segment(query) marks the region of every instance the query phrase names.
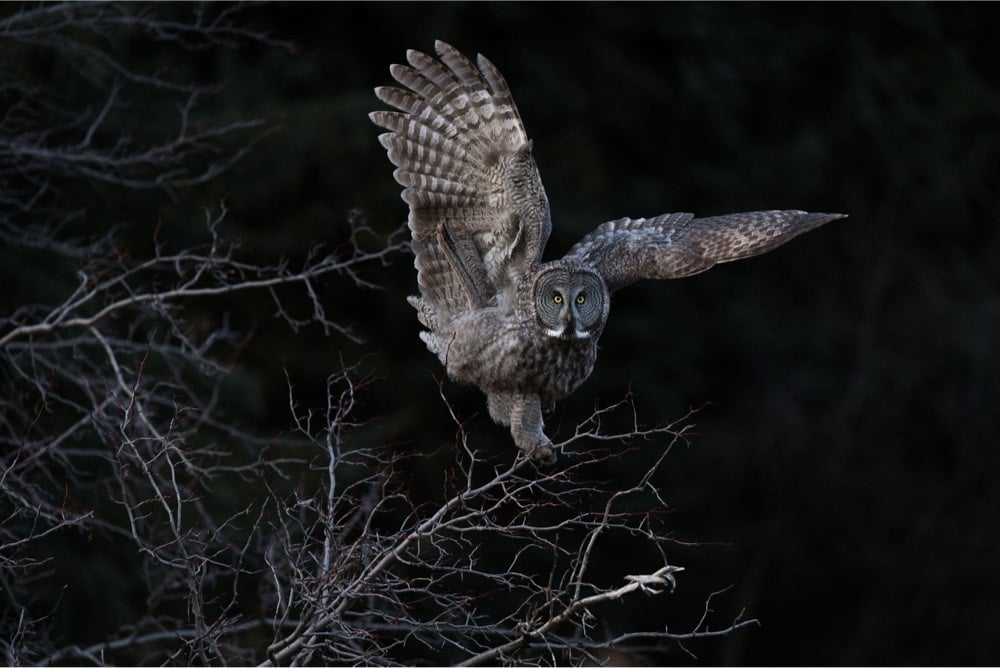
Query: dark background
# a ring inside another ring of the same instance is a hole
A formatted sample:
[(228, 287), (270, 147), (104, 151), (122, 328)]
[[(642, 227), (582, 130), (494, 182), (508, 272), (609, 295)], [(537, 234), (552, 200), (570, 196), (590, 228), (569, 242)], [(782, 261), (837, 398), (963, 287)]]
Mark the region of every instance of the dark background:
[[(405, 222), (406, 210), (367, 112), (379, 107), (371, 88), (392, 82), (387, 69), (411, 48), (432, 52), (435, 38), (492, 59), (512, 85), (551, 203), (554, 228), (546, 257), (556, 257), (597, 224), (612, 218), (688, 210), (699, 215), (788, 207), (850, 214), (770, 254), (677, 282), (640, 284), (616, 296), (595, 373), (547, 422), (564, 436), (595, 406), (634, 392), (641, 421), (663, 423), (702, 405), (691, 447), (674, 451), (658, 485), (674, 509), (678, 564), (687, 567), (672, 598), (655, 597), (643, 615), (693, 623), (709, 593), (732, 587), (711, 601), (723, 620), (745, 608), (762, 626), (690, 647), (704, 663), (988, 664), (1000, 662), (1000, 525), (998, 381), (1000, 370), (1000, 60), (995, 56), (998, 12), (992, 5), (912, 4), (578, 4), (381, 4), (259, 5), (244, 12), (247, 23), (297, 44), (295, 53), (260, 46), (171, 62), (201, 77), (229, 81), (214, 114), (270, 116), (284, 128), (212, 185), (176, 197), (129, 193), (81, 194), (94, 225), (125, 223), (125, 237), (146, 244), (157, 221), (180, 243), (201, 227), (199, 208), (226, 198), (231, 210), (224, 229), (260, 256), (301, 256), (313, 242), (342, 243), (351, 209), (362, 210), (373, 229), (387, 235)], [(287, 392), (282, 369), (319, 400), (325, 376), (345, 359), (365, 358), (378, 377), (360, 410), (369, 423), (356, 437), (430, 451), (455, 436), (435, 384), (441, 368), (417, 338), (418, 322), (404, 297), (417, 289), (410, 257), (397, 257), (374, 292), (330, 287), (327, 309), (355, 323), (362, 345), (309, 330), (294, 334), (277, 320), (258, 324), (257, 343), (242, 358), (244, 414), (263, 431), (288, 425)], [(482, 446), (512, 449), (507, 432), (491, 423), (475, 389), (448, 385), (449, 395)], [(156, 43), (135, 43), (136, 58), (165, 58)], [(231, 305), (248, 322), (257, 304)]]

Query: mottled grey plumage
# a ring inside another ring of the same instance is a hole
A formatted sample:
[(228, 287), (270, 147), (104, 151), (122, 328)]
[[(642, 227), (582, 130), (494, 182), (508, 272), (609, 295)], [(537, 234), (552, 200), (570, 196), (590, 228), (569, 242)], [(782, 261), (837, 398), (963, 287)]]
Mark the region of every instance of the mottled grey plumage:
[(408, 65), (392, 65), (391, 74), (404, 88), (376, 87), (377, 98), (400, 111), (375, 111), (370, 116), (374, 123), (390, 131), (378, 137), (390, 157), (407, 204), (420, 296), (409, 298), (426, 330), (420, 334), (429, 349), (438, 355), (453, 380), (477, 385), (487, 396), (489, 411), (496, 422), (509, 426), (516, 445), (540, 462), (555, 458), (549, 439), (543, 433), (542, 408), (568, 395), (591, 374), (596, 358), (597, 342), (607, 321), (611, 292), (644, 278), (677, 278), (701, 272), (716, 264), (761, 254), (842, 215), (785, 211), (739, 213), (699, 219), (688, 213), (671, 213), (647, 219), (624, 218), (602, 224), (576, 244), (562, 259), (542, 264), (541, 256), (551, 229), (549, 206), (525, 131), (508, 86), (496, 67), (480, 54), (477, 67), (449, 45), (439, 41), (434, 45), (440, 60), (413, 50), (407, 52)]

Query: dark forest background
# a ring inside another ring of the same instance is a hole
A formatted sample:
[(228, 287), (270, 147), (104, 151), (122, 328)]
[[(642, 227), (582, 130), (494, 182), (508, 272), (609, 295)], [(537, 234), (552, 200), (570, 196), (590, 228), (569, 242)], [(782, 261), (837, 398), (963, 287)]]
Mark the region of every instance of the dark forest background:
[[(295, 50), (259, 46), (176, 55), (169, 45), (139, 38), (119, 45), (128, 58), (228, 84), (203, 110), (219, 118), (265, 116), (281, 128), (211, 183), (177, 192), (134, 191), (107, 185), (65, 192), (87, 215), (73, 224), (96, 232), (120, 224), (125, 242), (148, 248), (156, 225), (171, 243), (195, 243), (204, 232), (202, 208), (228, 203), (225, 232), (261, 258), (302, 257), (314, 243), (342, 244), (354, 215), (385, 236), (405, 223), (406, 210), (367, 112), (380, 107), (371, 88), (391, 82), (388, 66), (442, 38), (470, 56), (481, 51), (501, 69), (514, 91), (551, 204), (554, 228), (546, 257), (556, 257), (597, 224), (612, 218), (688, 210), (699, 215), (777, 208), (840, 212), (850, 215), (766, 255), (680, 281), (640, 284), (616, 296), (594, 375), (548, 419), (549, 430), (565, 437), (594, 407), (633, 392), (640, 421), (669, 422), (700, 406), (690, 448), (674, 450), (658, 486), (672, 508), (677, 562), (687, 567), (673, 596), (650, 599), (646, 619), (691, 617), (713, 591), (712, 608), (734, 616), (742, 607), (762, 625), (690, 647), (703, 663), (990, 664), (1000, 661), (1000, 485), (998, 378), (1000, 372), (1000, 60), (996, 56), (996, 6), (974, 4), (334, 4), (252, 5), (241, 14), (248, 25), (295, 44)], [(404, 298), (416, 289), (411, 257), (398, 254), (389, 268), (364, 276), (383, 288), (375, 291), (328, 286), (326, 309), (354, 325), (361, 344), (311, 327), (295, 333), (245, 300), (225, 305), (239, 322), (254, 323), (255, 340), (238, 358), (240, 388), (231, 407), (264, 434), (287, 428), (286, 369), (301, 396), (322, 392), (325, 377), (344, 360), (361, 360), (376, 375), (359, 409), (360, 440), (429, 452), (454, 438), (455, 428), (436, 390), (441, 368), (417, 337), (419, 323)], [(130, 594), (106, 556), (81, 544), (73, 548), (77, 583), (62, 593), (66, 636), (95, 634)], [(61, 273), (3, 250), (3, 310), (60, 287)], [(477, 390), (446, 384), (447, 395), (479, 444), (515, 456), (507, 431), (492, 424)], [(25, 60), (43, 78), (71, 77), (41, 50)], [(155, 134), (155, 113), (127, 123)]]

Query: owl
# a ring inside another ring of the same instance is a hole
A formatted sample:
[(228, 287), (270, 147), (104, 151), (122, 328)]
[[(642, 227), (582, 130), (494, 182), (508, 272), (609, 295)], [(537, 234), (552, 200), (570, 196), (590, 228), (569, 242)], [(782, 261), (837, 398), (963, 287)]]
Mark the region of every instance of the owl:
[(508, 86), (495, 65), (480, 54), (475, 65), (446, 42), (435, 42), (436, 58), (414, 50), (407, 51), (408, 65), (392, 65), (389, 72), (400, 85), (375, 88), (377, 98), (395, 109), (371, 112), (370, 119), (387, 132), (378, 137), (395, 169), (394, 177), (403, 188), (420, 295), (408, 298), (425, 330), (419, 335), (454, 381), (475, 385), (484, 392), (492, 420), (509, 428), (514, 443), (530, 458), (547, 464), (555, 460), (553, 445), (544, 432), (543, 411), (573, 392), (592, 372), (614, 292), (641, 279), (668, 279), (689, 276), (721, 263), (761, 254), (843, 215), (792, 210), (751, 212), (696, 218), (690, 213), (669, 213), (649, 218), (622, 218), (603, 223), (580, 240), (563, 258), (543, 263), (542, 254), (551, 230), (550, 210), (529, 140)]

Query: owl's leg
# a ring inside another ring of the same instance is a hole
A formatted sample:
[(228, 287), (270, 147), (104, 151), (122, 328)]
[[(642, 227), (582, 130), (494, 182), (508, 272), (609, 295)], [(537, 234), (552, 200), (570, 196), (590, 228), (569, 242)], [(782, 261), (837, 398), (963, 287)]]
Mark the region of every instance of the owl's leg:
[(493, 420), (497, 423), (509, 427), (516, 445), (534, 460), (544, 464), (554, 463), (556, 458), (550, 441), (543, 432), (544, 426), (539, 396), (535, 395), (495, 392), (487, 396), (489, 412)]
[(515, 399), (517, 395), (510, 393), (493, 392), (487, 395), (487, 402), (489, 413), (494, 422), (501, 425), (510, 427), (511, 422), (511, 412)]

